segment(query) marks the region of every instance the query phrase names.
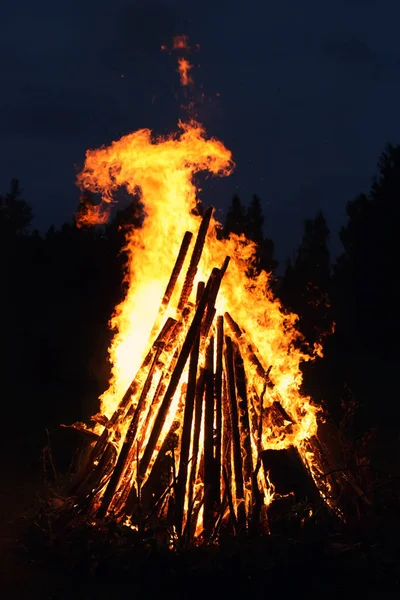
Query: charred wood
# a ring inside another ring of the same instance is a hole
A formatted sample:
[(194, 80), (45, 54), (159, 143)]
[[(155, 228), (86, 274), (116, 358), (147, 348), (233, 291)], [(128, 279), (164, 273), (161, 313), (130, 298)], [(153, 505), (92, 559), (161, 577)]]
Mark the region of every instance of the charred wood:
[(210, 206), (205, 212), (201, 223), (198, 232), (195, 244), (188, 269), (186, 275), (178, 305), (178, 310), (182, 310), (185, 306), (193, 288), (193, 283), (197, 272), (197, 268), (202, 254), (207, 233), (213, 210)]
[(215, 472), (213, 440), (214, 408), (214, 371), (213, 367), (214, 355), (214, 338), (211, 337), (206, 351), (205, 378), (204, 439), (204, 507), (203, 518), (204, 532), (207, 539), (212, 534), (213, 519), (213, 510), (215, 494)]
[(216, 417), (215, 444), (215, 470), (216, 474), (215, 487), (215, 499), (219, 502), (221, 498), (221, 463), (222, 441), (222, 388), (223, 366), (224, 325), (222, 316), (218, 316), (217, 321), (216, 359), (216, 365), (215, 380), (214, 384), (215, 388)]
[(244, 486), (243, 469), (241, 447), (240, 439), (239, 422), (236, 388), (234, 365), (234, 357), (232, 340), (229, 336), (225, 336), (225, 356), (227, 375), (227, 383), (231, 420), (233, 458), (233, 465), (236, 490), (236, 496), (238, 515), (238, 525), (240, 530), (244, 529), (246, 525), (246, 517), (244, 501)]
[(157, 325), (165, 313), (165, 312), (169, 305), (173, 293), (184, 263), (193, 235), (191, 232), (187, 231), (184, 235), (178, 255), (162, 299), (150, 336), (150, 340), (153, 339), (157, 328)]
[(155, 355), (144, 385), (131, 421), (129, 426), (112, 476), (103, 496), (101, 506), (98, 512), (98, 517), (101, 518), (105, 516), (121, 478), (123, 477), (125, 471), (132, 463), (132, 456), (129, 460), (129, 454), (132, 454), (133, 446), (136, 437), (139, 420), (141, 414), (152, 382), (155, 369), (159, 355), (163, 348), (159, 346)]
[(192, 533), (191, 527), (192, 519), (192, 514), (195, 498), (195, 493), (194, 493), (198, 467), (198, 462), (199, 446), (203, 407), (203, 399), (205, 383), (205, 377), (204, 368), (201, 368), (199, 374), (196, 386), (195, 403), (195, 414), (193, 436), (191, 459), (191, 466), (188, 485), (188, 512), (184, 536), (187, 542), (190, 541)]
[(144, 477), (153, 455), (155, 448), (166, 418), (171, 402), (174, 395), (192, 347), (199, 332), (201, 324), (207, 305), (210, 291), (216, 278), (219, 276), (219, 269), (213, 269), (190, 326), (178, 358), (177, 362), (158, 412), (149, 440), (142, 457), (140, 465), (140, 477)]
[(234, 352), (234, 359), (235, 375), (237, 391), (237, 395), (239, 419), (239, 427), (242, 446), (243, 466), (244, 478), (246, 487), (250, 490), (251, 488), (251, 476), (253, 469), (253, 465), (251, 445), (250, 430), (246, 381), (246, 377), (243, 360), (238, 347), (235, 345)]
[[(180, 459), (175, 499), (176, 503), (176, 527), (179, 536), (182, 530), (185, 496), (187, 488), (187, 476), (193, 418), (196, 388), (200, 343), (200, 335), (197, 334), (191, 353), (189, 364), (188, 383), (186, 392), (183, 427), (182, 433)], [(198, 286), (197, 293), (197, 305), (200, 300), (201, 296), (204, 292), (204, 285), (201, 281)]]

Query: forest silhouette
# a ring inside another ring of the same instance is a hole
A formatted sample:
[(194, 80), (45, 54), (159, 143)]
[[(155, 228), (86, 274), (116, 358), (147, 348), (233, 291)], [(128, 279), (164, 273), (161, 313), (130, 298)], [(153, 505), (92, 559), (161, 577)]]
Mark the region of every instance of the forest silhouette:
[[(274, 293), (281, 299), (284, 309), (297, 313), (305, 345), (323, 341), (324, 357), (303, 365), (304, 391), (323, 407), (337, 427), (351, 419), (351, 434), (354, 440), (378, 438), (380, 447), (398, 447), (397, 423), (400, 412), (397, 396), (396, 374), (399, 357), (399, 322), (396, 303), (397, 291), (396, 270), (399, 260), (398, 227), (400, 212), (400, 146), (388, 145), (379, 158), (377, 176), (372, 181), (370, 190), (347, 202), (347, 221), (340, 231), (342, 252), (332, 260), (328, 247), (330, 231), (322, 211), (305, 220), (301, 244), (278, 276), (273, 240), (264, 237), (262, 202), (255, 195), (247, 206), (238, 196), (233, 197), (221, 234), (243, 233), (257, 244), (257, 259), (254, 269), (270, 271)], [(5, 438), (36, 439), (41, 442), (46, 428), (52, 429), (62, 422), (87, 421), (98, 409), (98, 397), (106, 389), (110, 374), (107, 350), (113, 334), (107, 325), (114, 308), (124, 295), (124, 235), (128, 227), (140, 227), (143, 217), (139, 198), (134, 198), (117, 211), (108, 225), (78, 228), (75, 222), (66, 223), (57, 231), (53, 226), (43, 235), (32, 229), (33, 211), (23, 196), (18, 180), (13, 179), (8, 192), (0, 197), (0, 234), (2, 273), (1, 313), (2, 317), (2, 415), (7, 424)], [(84, 210), (90, 198), (83, 196), (78, 212)]]

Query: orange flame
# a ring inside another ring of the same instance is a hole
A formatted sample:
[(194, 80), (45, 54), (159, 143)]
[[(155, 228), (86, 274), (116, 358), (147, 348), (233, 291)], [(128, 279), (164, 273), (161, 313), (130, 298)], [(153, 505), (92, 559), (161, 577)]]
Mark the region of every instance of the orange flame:
[[(127, 273), (128, 290), (124, 299), (116, 308), (110, 324), (115, 333), (109, 352), (112, 372), (109, 388), (101, 397), (101, 414), (94, 418), (98, 430), (114, 414), (124, 395), (133, 410), (137, 410), (139, 400), (129, 387), (153, 341), (154, 331), (161, 326), (159, 308), (185, 232), (195, 232), (199, 227), (197, 188), (192, 179), (202, 170), (218, 176), (229, 175), (234, 167), (230, 151), (218, 140), (208, 137), (199, 122), (179, 122), (179, 132), (165, 137), (155, 137), (149, 129), (141, 129), (97, 150), (88, 150), (83, 171), (78, 175), (78, 184), (87, 193), (101, 193), (103, 204), (82, 203), (77, 218), (79, 225), (104, 223), (113, 204), (115, 191), (123, 185), (131, 195), (140, 192), (145, 217), (141, 227), (126, 232)], [(212, 216), (210, 226), (193, 285), (207, 281), (213, 268), (222, 265), (227, 256), (231, 258), (215, 304), (216, 314), (229, 313), (241, 327), (236, 341), (246, 363), (246, 392), (249, 397), (245, 455), (257, 468), (257, 482), (263, 493), (265, 507), (272, 502), (276, 491), (268, 473), (261, 474), (259, 453), (261, 449), (283, 449), (295, 446), (315, 477), (322, 466), (309, 440), (317, 433), (317, 407), (299, 391), (302, 381), (301, 362), (322, 354), (321, 346), (316, 343), (312, 354), (304, 354), (296, 326), (297, 315), (286, 313), (271, 292), (269, 275), (264, 272), (250, 279), (247, 274), (256, 258), (256, 245), (243, 236), (231, 235), (229, 239), (219, 239), (220, 223)], [(147, 480), (156, 456), (173, 424), (181, 429), (184, 395), (188, 379), (188, 365), (186, 365), (170, 404), (164, 423), (160, 425), (156, 446), (147, 443), (156, 414), (150, 401), (139, 414), (137, 426), (141, 433), (137, 444), (137, 466), (150, 447), (142, 473), (138, 466), (127, 472), (118, 493), (122, 493), (123, 485), (135, 476)], [(171, 365), (182, 340), (175, 340), (172, 352), (166, 346), (164, 358), (155, 363), (150, 398), (155, 398), (172, 372)], [(249, 479), (239, 488), (234, 476), (231, 480), (235, 511), (251, 513), (252, 485)], [(166, 311), (162, 314), (183, 327), (182, 314), (178, 306), (179, 294), (188, 265), (187, 257)], [(192, 430), (191, 448), (193, 463), (195, 498), (204, 494), (204, 483), (201, 479)], [(116, 429), (109, 429), (113, 445), (120, 451), (128, 423), (119, 419)], [(178, 58), (178, 70), (183, 87), (193, 83), (190, 73), (192, 66), (186, 58)], [(187, 35), (174, 37), (172, 50), (190, 50)], [(204, 457), (204, 425), (202, 421), (196, 444)], [(228, 435), (230, 417), (223, 412), (223, 436)], [(195, 536), (200, 535), (203, 506), (198, 505), (199, 513)], [(199, 368), (206, 365), (206, 351), (200, 348)], [(263, 369), (270, 365), (272, 369), (269, 388)], [(196, 304), (193, 290), (186, 309), (190, 312)], [(234, 329), (234, 324), (227, 314), (227, 327)], [(217, 333), (215, 320), (211, 326), (212, 336)], [(188, 493), (185, 497), (185, 512), (188, 508)]]
[(179, 58), (178, 61), (178, 71), (180, 75), (180, 77), (181, 85), (186, 86), (193, 83), (193, 79), (189, 73), (193, 66), (187, 59), (183, 58)]
[[(117, 331), (110, 349), (112, 376), (109, 389), (101, 397), (101, 411), (110, 418), (138, 369), (148, 349), (148, 339), (161, 298), (185, 231), (197, 231), (199, 218), (192, 213), (198, 201), (192, 176), (201, 171), (208, 171), (215, 175), (228, 175), (233, 167), (231, 152), (220, 142), (212, 138), (206, 139), (204, 130), (197, 122), (187, 124), (179, 123), (180, 133), (163, 138), (155, 138), (147, 128), (123, 137), (109, 146), (87, 151), (84, 169), (78, 178), (79, 185), (85, 190), (102, 193), (103, 201), (108, 204), (112, 203), (113, 192), (120, 186), (125, 186), (130, 193), (141, 190), (145, 213), (144, 227), (128, 231), (126, 243), (128, 262), (127, 280), (129, 287), (126, 297), (116, 309), (110, 325)], [(231, 235), (229, 240), (219, 240), (217, 234), (219, 224), (213, 217), (212, 229), (205, 246), (196, 281), (206, 280), (213, 266), (222, 264), (226, 255), (233, 257), (223, 281), (217, 303), (217, 310), (220, 315), (227, 311), (249, 332), (266, 365), (273, 365), (272, 378), (280, 403), (294, 422), (277, 436), (267, 421), (262, 432), (262, 443), (264, 448), (284, 449), (293, 444), (298, 447), (304, 458), (306, 450), (302, 451), (302, 444), (317, 432), (316, 408), (310, 399), (299, 394), (302, 377), (300, 363), (311, 358), (295, 347), (294, 343), (299, 337), (296, 327), (297, 315), (283, 313), (279, 302), (270, 291), (268, 274), (263, 272), (256, 278), (249, 281), (246, 272), (255, 255), (255, 245), (241, 236)], [(257, 386), (255, 374), (250, 371), (249, 375)], [(171, 299), (171, 316), (176, 305)]]
[(173, 49), (185, 49), (189, 50), (190, 48), (189, 44), (188, 43), (188, 36), (186, 35), (178, 35), (173, 38)]
[(87, 227), (95, 225), (106, 224), (109, 218), (109, 207), (103, 203), (96, 205), (85, 199), (82, 200), (75, 218), (75, 221), (78, 228)]

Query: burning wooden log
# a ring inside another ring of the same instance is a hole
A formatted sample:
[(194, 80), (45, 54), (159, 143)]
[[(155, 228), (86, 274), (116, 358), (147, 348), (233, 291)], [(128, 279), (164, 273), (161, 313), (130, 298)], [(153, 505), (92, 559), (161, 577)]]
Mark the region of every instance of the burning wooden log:
[(295, 516), (291, 514), (293, 505), (308, 502), (310, 506), (316, 506), (319, 502), (319, 493), (315, 483), (305, 466), (296, 448), (292, 447), (281, 450), (266, 450), (262, 452), (262, 459), (264, 471), (268, 473), (269, 480), (273, 482), (275, 498), (268, 510), (268, 515), (272, 532), (277, 532), (282, 529), (286, 530), (286, 523), (290, 516)]
[[(181, 441), (180, 459), (175, 498), (176, 506), (176, 526), (178, 534), (180, 536), (183, 523), (185, 496), (187, 491), (187, 477), (189, 456), (193, 417), (195, 399), (200, 343), (200, 336), (198, 332), (193, 345), (190, 357), (188, 379), (185, 402), (184, 419)], [(197, 306), (204, 291), (204, 284), (200, 281), (197, 291)]]
[(199, 229), (188, 269), (178, 304), (178, 310), (180, 311), (185, 307), (193, 287), (193, 283), (196, 275), (199, 262), (202, 254), (207, 233), (213, 210), (210, 206), (205, 212)]
[(219, 270), (214, 268), (202, 296), (182, 347), (178, 360), (166, 391), (157, 416), (147, 445), (142, 457), (140, 464), (140, 478), (144, 478), (152, 457), (172, 400), (178, 385), (185, 365), (194, 342), (199, 332), (201, 324), (209, 299), (209, 295), (215, 281), (218, 278)]
[(187, 231), (184, 236), (181, 245), (178, 255), (169, 280), (163, 296), (157, 316), (150, 335), (150, 339), (153, 339), (160, 321), (169, 305), (173, 293), (184, 263), (193, 235), (191, 232)]
[(77, 475), (73, 480), (69, 489), (70, 494), (84, 495), (88, 486), (87, 480), (90, 476), (90, 481), (93, 482), (94, 476), (94, 472), (98, 472), (101, 478), (101, 469), (97, 468), (109, 442), (110, 432), (113, 436), (117, 425), (125, 413), (133, 395), (138, 391), (141, 379), (152, 358), (159, 355), (166, 341), (171, 334), (176, 322), (173, 318), (168, 318), (161, 330), (151, 349), (146, 356), (136, 375), (120, 401), (118, 406), (109, 420), (105, 422), (103, 432), (94, 445), (89, 455), (85, 466)]
[[(149, 338), (150, 348), (135, 376), (110, 419), (96, 418), (103, 431), (95, 440), (85, 468), (79, 473), (74, 488), (79, 498), (79, 511), (86, 510), (100, 519), (112, 513), (121, 523), (128, 517), (140, 530), (150, 519), (158, 519), (173, 527), (181, 543), (190, 543), (201, 536), (204, 541), (215, 539), (221, 528), (236, 533), (245, 531), (258, 532), (269, 527), (265, 510), (272, 497), (287, 495), (289, 490), (314, 492), (304, 458), (287, 446), (282, 450), (271, 450), (276, 442), (295, 434), (297, 413), (288, 414), (292, 406), (282, 399), (270, 378), (271, 367), (266, 368), (264, 360), (247, 333), (226, 311), (224, 316), (218, 314), (218, 293), (230, 260), (227, 256), (221, 268), (213, 268), (206, 284), (199, 282), (195, 305), (190, 299), (212, 215), (212, 207), (205, 212), (200, 225), (178, 302), (173, 308), (176, 319), (169, 317), (152, 344), (156, 329), (170, 302), (190, 244), (192, 233), (186, 232)], [(223, 330), (226, 320), (232, 337)]]
[(223, 367), (224, 324), (223, 317), (218, 315), (217, 322), (216, 358), (216, 368), (214, 385), (215, 393), (216, 424), (215, 433), (215, 470), (216, 474), (215, 489), (215, 497), (217, 502), (220, 502), (221, 496), (221, 463), (222, 441), (222, 389)]
[[(153, 378), (155, 368), (159, 353), (156, 353), (151, 366), (138, 401), (136, 408), (129, 426), (112, 476), (103, 496), (101, 506), (98, 512), (98, 517), (101, 518), (105, 516), (120, 480), (123, 476), (124, 472), (132, 462), (132, 458), (128, 460), (129, 454), (132, 454), (133, 446), (135, 440), (139, 422), (139, 418), (145, 403)], [(158, 351), (161, 352), (161, 347)]]
[(234, 363), (237, 392), (240, 437), (241, 439), (243, 472), (244, 478), (244, 483), (246, 491), (246, 500), (249, 500), (251, 496), (251, 480), (253, 469), (253, 464), (250, 431), (246, 379), (245, 370), (243, 360), (238, 347), (234, 348)]
[(242, 456), (240, 438), (238, 409), (235, 380), (234, 361), (233, 346), (231, 338), (225, 335), (225, 357), (227, 373), (229, 403), (230, 409), (232, 438), (234, 478), (236, 492), (237, 506), (237, 517), (239, 529), (244, 529), (246, 525), (246, 516), (244, 498), (244, 484)]
[[(246, 334), (234, 320), (228, 312), (225, 312), (225, 318), (243, 353), (249, 361), (255, 368), (257, 375), (264, 380), (267, 372), (269, 374), (271, 367), (267, 368), (263, 365), (258, 352), (250, 340), (246, 339)], [(273, 387), (272, 381), (271, 383), (268, 376), (267, 378), (269, 387)]]
[(195, 520), (193, 513), (194, 504), (196, 499), (195, 486), (197, 475), (199, 461), (198, 459), (200, 443), (200, 436), (203, 408), (203, 398), (205, 383), (205, 377), (204, 368), (201, 368), (199, 374), (196, 386), (195, 403), (195, 413), (193, 437), (192, 448), (192, 456), (190, 473), (188, 485), (188, 507), (185, 531), (184, 536), (188, 543), (191, 539), (192, 534), (195, 527)]
[(214, 357), (214, 338), (211, 336), (206, 353), (205, 373), (204, 432), (204, 502), (203, 521), (205, 538), (209, 538), (211, 534), (213, 525), (213, 511), (215, 496), (215, 474), (213, 433), (214, 417), (214, 367), (213, 363)]

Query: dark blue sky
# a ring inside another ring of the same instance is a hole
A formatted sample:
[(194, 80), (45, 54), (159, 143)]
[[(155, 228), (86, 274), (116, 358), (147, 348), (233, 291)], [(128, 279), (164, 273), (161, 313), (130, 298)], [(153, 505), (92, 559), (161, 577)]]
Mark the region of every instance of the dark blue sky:
[(196, 84), (203, 87), (205, 99), (198, 113), (209, 134), (220, 138), (232, 151), (237, 167), (232, 177), (206, 182), (203, 199), (223, 211), (236, 191), (246, 203), (255, 192), (262, 198), (266, 220), (266, 232), (274, 239), (280, 261), (298, 245), (304, 218), (313, 216), (320, 207), (326, 212), (332, 232), (332, 248), (338, 250), (337, 230), (345, 220), (345, 203), (359, 192), (368, 190), (378, 157), (387, 142), (400, 143), (400, 47), (399, 38), (400, 4), (398, 0), (178, 0), (73, 0), (58, 3), (53, 0), (3, 0), (0, 10), (0, 134), (0, 191), (5, 191), (12, 176), (20, 179), (25, 198), (34, 206), (36, 225), (42, 229), (71, 218), (80, 194), (74, 184), (76, 169), (83, 164), (85, 150), (108, 142), (136, 129), (147, 126), (162, 134), (175, 129), (182, 97), (174, 58), (160, 51), (161, 44), (170, 42), (175, 33), (186, 33), (202, 47), (196, 58), (201, 66), (195, 73)]

